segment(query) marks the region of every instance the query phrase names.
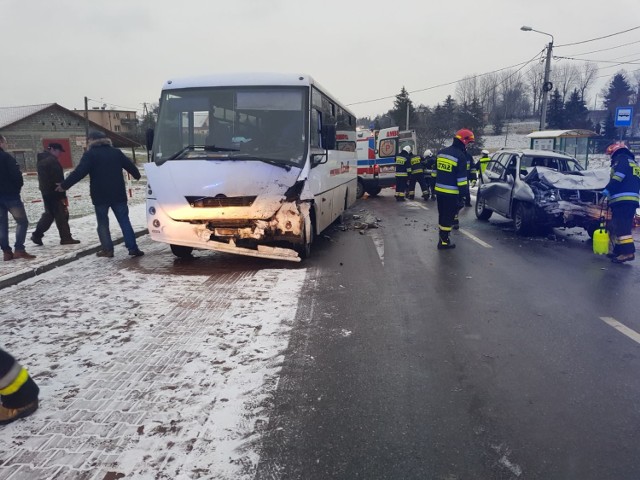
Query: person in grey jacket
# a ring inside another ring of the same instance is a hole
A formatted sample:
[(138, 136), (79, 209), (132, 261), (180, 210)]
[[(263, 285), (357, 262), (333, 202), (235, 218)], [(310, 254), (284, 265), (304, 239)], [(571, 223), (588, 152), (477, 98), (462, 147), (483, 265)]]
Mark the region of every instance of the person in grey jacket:
[[(0, 246), (3, 252), (3, 261), (9, 261), (18, 258), (30, 260), (37, 257), (26, 252), (24, 244), (27, 235), (28, 221), (25, 209), (20, 194), (24, 181), (18, 164), (15, 158), (6, 151), (7, 145), (7, 138), (0, 134)], [(9, 240), (8, 215), (10, 212), (16, 222), (15, 243), (15, 252), (10, 248)]]
[(136, 257), (144, 255), (137, 245), (135, 235), (129, 217), (125, 182), (122, 173), (123, 169), (130, 173), (137, 181), (142, 176), (134, 163), (119, 150), (113, 147), (110, 139), (102, 131), (91, 131), (87, 138), (89, 147), (82, 157), (78, 165), (58, 187), (57, 191), (62, 192), (70, 188), (86, 176), (90, 175), (90, 194), (97, 218), (97, 232), (102, 248), (96, 255), (100, 257), (112, 258), (114, 254), (114, 248), (109, 226), (109, 208), (113, 211), (123, 234), (125, 245), (130, 255)]

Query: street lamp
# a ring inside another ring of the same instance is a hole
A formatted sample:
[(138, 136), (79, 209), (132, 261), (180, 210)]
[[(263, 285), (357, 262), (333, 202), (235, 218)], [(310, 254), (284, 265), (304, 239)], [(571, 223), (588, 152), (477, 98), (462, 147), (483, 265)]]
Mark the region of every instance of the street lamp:
[(553, 89), (553, 84), (549, 81), (550, 71), (550, 64), (552, 53), (554, 38), (551, 34), (537, 30), (536, 30), (529, 26), (522, 26), (521, 31), (531, 31), (550, 36), (551, 40), (547, 47), (547, 51), (543, 84), (542, 87), (542, 107), (539, 130), (543, 130), (546, 126), (547, 102), (548, 96), (548, 92)]

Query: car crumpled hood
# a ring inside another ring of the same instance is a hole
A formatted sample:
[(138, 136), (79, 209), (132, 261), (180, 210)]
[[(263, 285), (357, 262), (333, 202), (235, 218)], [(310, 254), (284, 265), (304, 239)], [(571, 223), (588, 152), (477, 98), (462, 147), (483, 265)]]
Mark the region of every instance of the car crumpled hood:
[(534, 167), (524, 180), (526, 183), (531, 184), (532, 182), (539, 181), (548, 186), (559, 189), (574, 190), (601, 190), (605, 188), (610, 179), (610, 170), (607, 168), (601, 168), (573, 173), (559, 172), (553, 169), (542, 167)]
[[(289, 170), (273, 165), (257, 161), (210, 161), (206, 162), (185, 160), (167, 162), (159, 166), (154, 163), (144, 164), (148, 183), (157, 202), (171, 218), (178, 220), (200, 220), (221, 217), (226, 219), (243, 218), (270, 218), (282, 204), (286, 192), (297, 180), (301, 172), (300, 168), (293, 167)], [(194, 208), (187, 200), (186, 196), (200, 198), (213, 198), (222, 196), (227, 198), (256, 197), (251, 206), (217, 207)]]

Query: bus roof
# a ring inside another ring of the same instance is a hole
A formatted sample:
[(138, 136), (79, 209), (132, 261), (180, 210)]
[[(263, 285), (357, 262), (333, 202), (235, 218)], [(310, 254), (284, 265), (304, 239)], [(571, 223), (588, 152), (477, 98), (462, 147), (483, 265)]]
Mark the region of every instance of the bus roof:
[(308, 74), (282, 73), (237, 72), (235, 73), (224, 73), (208, 75), (176, 78), (167, 80), (163, 86), (163, 91), (176, 89), (210, 87), (239, 86), (314, 86), (324, 93), (328, 95), (345, 110), (353, 115), (354, 114)]

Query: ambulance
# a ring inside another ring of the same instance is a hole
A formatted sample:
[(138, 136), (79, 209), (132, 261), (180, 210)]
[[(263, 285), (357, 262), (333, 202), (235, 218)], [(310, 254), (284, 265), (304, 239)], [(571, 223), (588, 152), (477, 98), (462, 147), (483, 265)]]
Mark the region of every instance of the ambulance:
[(382, 188), (395, 187), (395, 158), (404, 146), (410, 145), (415, 154), (417, 143), (415, 130), (409, 130), (401, 131), (397, 126), (375, 131), (367, 129), (356, 130), (357, 176), (357, 198), (361, 198), (366, 193), (370, 196), (378, 196)]

